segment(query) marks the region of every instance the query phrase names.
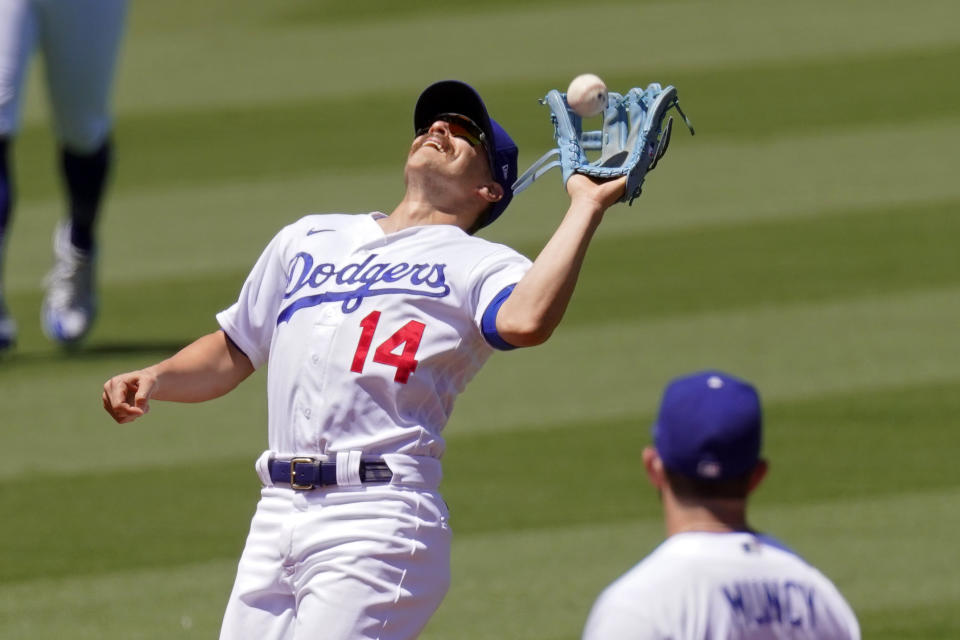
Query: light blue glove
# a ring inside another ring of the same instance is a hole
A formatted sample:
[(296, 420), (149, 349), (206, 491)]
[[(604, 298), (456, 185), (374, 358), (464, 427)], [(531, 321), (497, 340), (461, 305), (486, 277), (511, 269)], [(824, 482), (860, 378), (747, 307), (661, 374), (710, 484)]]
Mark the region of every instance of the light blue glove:
[[(607, 105), (603, 113), (602, 130), (583, 132), (582, 118), (571, 109), (564, 94), (552, 89), (541, 102), (550, 108), (557, 148), (551, 149), (526, 170), (513, 185), (514, 194), (522, 191), (552, 168), (561, 167), (563, 186), (574, 172), (600, 179), (608, 179), (627, 176), (626, 191), (621, 201), (630, 203), (640, 195), (645, 175), (654, 168), (667, 149), (672, 131), (672, 116), (664, 120), (669, 108), (676, 108), (693, 136), (694, 130), (689, 120), (680, 108), (676, 90), (672, 85), (662, 89), (660, 84), (652, 83), (644, 90), (633, 88), (623, 95), (609, 91)], [(590, 163), (585, 151), (600, 151), (600, 158)]]

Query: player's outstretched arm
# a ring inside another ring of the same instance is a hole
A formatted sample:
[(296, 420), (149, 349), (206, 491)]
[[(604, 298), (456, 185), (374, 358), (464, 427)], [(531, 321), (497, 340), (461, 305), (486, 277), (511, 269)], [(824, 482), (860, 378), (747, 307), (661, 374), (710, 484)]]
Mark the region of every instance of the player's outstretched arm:
[(517, 347), (533, 346), (545, 342), (559, 324), (570, 300), (590, 241), (606, 210), (620, 199), (625, 189), (625, 178), (600, 182), (581, 174), (573, 174), (567, 182), (566, 188), (571, 198), (571, 203), (560, 225), (534, 262), (531, 268), (518, 284), (499, 310), (496, 323), (499, 335), (509, 343)]
[(102, 399), (105, 410), (119, 423), (131, 422), (149, 411), (149, 401), (153, 399), (183, 402), (200, 402), (221, 396), (233, 389), (254, 371), (252, 363), (226, 336), (223, 331), (217, 331), (200, 338), (170, 358), (144, 369), (114, 376), (104, 384)]

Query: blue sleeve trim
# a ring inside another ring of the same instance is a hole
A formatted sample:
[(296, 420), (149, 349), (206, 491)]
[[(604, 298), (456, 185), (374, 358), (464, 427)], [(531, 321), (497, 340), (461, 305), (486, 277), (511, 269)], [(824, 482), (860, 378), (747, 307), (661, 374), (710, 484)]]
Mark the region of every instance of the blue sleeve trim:
[(497, 294), (490, 303), (484, 312), (481, 322), (481, 330), (484, 337), (489, 344), (496, 349), (506, 351), (516, 349), (517, 347), (506, 342), (498, 333), (496, 327), (496, 320), (498, 312), (505, 300), (510, 296), (516, 285), (513, 284), (506, 287)]

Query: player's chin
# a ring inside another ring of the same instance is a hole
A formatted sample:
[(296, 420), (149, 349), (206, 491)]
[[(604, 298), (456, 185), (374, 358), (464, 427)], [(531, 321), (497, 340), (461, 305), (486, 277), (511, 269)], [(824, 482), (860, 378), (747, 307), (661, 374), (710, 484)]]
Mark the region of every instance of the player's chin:
[(419, 147), (408, 157), (405, 170), (409, 174), (421, 174), (425, 175), (434, 173), (438, 170), (442, 163), (441, 156), (434, 148)]

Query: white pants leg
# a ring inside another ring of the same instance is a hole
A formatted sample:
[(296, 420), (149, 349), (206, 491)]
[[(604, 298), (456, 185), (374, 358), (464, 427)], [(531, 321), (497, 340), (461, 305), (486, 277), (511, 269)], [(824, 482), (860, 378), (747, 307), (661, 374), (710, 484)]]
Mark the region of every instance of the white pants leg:
[(126, 14), (126, 0), (31, 0), (35, 3), (39, 22), (39, 44), (43, 51), (48, 89), (57, 139), (74, 153), (82, 154), (92, 152), (102, 145), (111, 129), (110, 97), (114, 72)]
[(12, 137), (19, 125), (19, 111), (22, 101), (23, 86), (30, 56), (36, 43), (37, 29), (36, 17), (33, 5), (29, 0), (0, 0), (0, 137)]
[(301, 493), (279, 487), (264, 487), (224, 618), (221, 639), (292, 640), (354, 640), (358, 639), (411, 640), (417, 637), (446, 594), (450, 578), (450, 531), (446, 506), (437, 492), (382, 485), (371, 485), (350, 489), (317, 490)]
[(291, 638), (296, 606), (296, 602), (290, 587), (285, 565), (289, 541), (285, 550), (284, 539), (290, 537), (290, 525), (286, 522), (291, 512), (290, 506), (280, 496), (269, 496), (265, 487), (252, 522), (246, 545), (240, 560), (237, 574), (224, 616), (220, 638), (224, 640), (247, 638), (261, 638), (265, 640)]

